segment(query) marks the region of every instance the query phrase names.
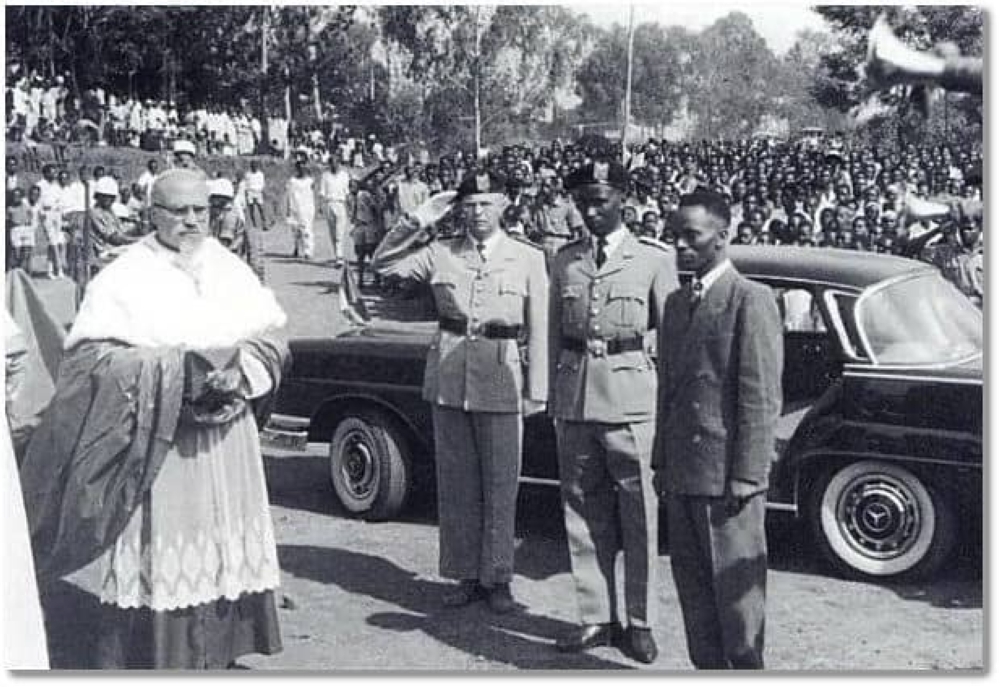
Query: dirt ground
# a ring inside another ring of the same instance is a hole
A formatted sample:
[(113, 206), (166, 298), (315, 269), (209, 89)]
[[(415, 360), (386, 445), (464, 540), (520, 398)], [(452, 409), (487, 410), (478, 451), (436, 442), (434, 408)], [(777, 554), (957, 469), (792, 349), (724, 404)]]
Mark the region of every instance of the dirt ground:
[[(493, 616), (483, 604), (447, 610), (439, 602), (445, 586), (437, 577), (437, 541), (434, 507), (429, 498), (416, 499), (398, 522), (367, 523), (348, 517), (337, 504), (328, 476), (324, 444), (312, 444), (305, 454), (269, 449), (265, 457), (283, 577), (279, 596), (284, 652), (271, 657), (249, 656), (240, 660), (243, 667), (262, 670), (343, 671), (411, 670), (466, 671), (631, 669), (689, 671), (679, 607), (666, 555), (659, 557), (655, 630), (661, 655), (652, 667), (634, 663), (615, 649), (604, 648), (576, 656), (556, 653), (552, 642), (575, 623), (574, 594), (557, 491), (542, 486), (523, 487), (519, 503), (516, 569), (513, 592), (524, 608), (508, 616)], [(984, 625), (981, 553), (976, 549), (961, 552), (938, 580), (927, 584), (879, 585), (838, 579), (815, 553), (807, 534), (779, 521), (771, 527), (766, 660), (770, 669), (822, 671), (863, 670), (982, 670), (984, 665)], [(291, 335), (321, 335), (339, 325), (333, 296), (328, 291), (331, 268), (324, 264), (330, 245), (322, 229), (318, 232), (318, 263), (306, 266), (282, 257), (290, 252), (290, 239), (280, 226), (267, 235), (269, 279), (289, 313)], [(89, 664), (88, 626), (97, 602), (68, 581), (48, 591), (45, 603), (54, 667), (83, 668)]]

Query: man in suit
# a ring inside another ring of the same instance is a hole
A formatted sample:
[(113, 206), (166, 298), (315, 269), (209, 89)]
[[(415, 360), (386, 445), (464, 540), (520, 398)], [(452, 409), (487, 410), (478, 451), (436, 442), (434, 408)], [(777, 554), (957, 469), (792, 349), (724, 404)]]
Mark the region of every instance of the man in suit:
[(431, 241), (426, 231), (403, 220), (383, 240), (372, 258), (371, 269), (381, 277), (394, 276), (431, 284), (440, 326), (429, 351), (424, 378), (423, 397), (432, 404), (436, 458), (441, 576), (461, 581), (444, 599), (446, 605), (463, 605), (485, 598), (494, 612), (505, 613), (515, 608), (510, 586), (513, 574), (515, 512), (521, 461), (523, 429), (522, 416), (544, 411), (548, 393), (547, 333), (548, 283), (544, 255), (539, 248), (506, 235), (499, 224), (505, 205), (503, 177), (475, 172), (462, 181), (454, 201), (465, 233), (452, 239)]
[[(597, 161), (580, 168), (571, 175), (568, 182), (590, 235), (563, 247), (552, 261), (550, 308), (551, 413), (555, 420), (565, 522), (581, 623), (573, 632), (556, 643), (561, 651), (580, 651), (596, 646), (619, 644), (631, 657), (646, 663), (654, 661), (658, 651), (651, 630), (657, 506), (650, 467), (656, 402), (656, 371), (647, 347), (647, 332), (658, 324), (667, 295), (679, 286), (671, 248), (635, 238), (621, 222), (627, 176), (619, 163)], [(620, 628), (615, 560), (624, 551), (624, 592), (628, 626), (623, 634)]]
[(729, 205), (722, 196), (712, 191), (699, 189), (682, 198), (674, 227), (678, 267), (693, 274), (693, 280), (667, 300), (658, 340), (659, 394), (654, 462), (657, 490), (666, 500), (671, 564), (684, 619), (689, 655), (699, 669), (762, 669), (763, 661), (765, 587), (767, 566), (764, 522), (769, 470), (774, 456), (775, 425), (780, 415), (783, 350), (780, 314), (770, 290), (741, 276), (727, 257)]

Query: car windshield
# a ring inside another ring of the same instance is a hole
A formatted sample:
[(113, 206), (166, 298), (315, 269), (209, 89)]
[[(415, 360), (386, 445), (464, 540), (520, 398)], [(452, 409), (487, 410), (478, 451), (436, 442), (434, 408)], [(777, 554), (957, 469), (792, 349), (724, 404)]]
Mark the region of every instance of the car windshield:
[(879, 288), (870, 295), (859, 300), (857, 313), (859, 326), (870, 345), (876, 362), (880, 364), (937, 364), (960, 361), (982, 353), (982, 315), (980, 310), (940, 274), (928, 273)]

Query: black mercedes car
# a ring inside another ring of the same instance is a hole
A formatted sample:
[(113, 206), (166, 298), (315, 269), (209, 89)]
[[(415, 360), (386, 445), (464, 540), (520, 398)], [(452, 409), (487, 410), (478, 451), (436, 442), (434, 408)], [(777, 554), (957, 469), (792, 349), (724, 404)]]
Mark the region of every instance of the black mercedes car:
[[(768, 509), (792, 516), (812, 528), (818, 545), (840, 571), (856, 576), (881, 579), (932, 575), (948, 559), (960, 532), (982, 532), (982, 314), (931, 266), (907, 259), (844, 250), (733, 246), (729, 252), (740, 272), (771, 287), (785, 323), (784, 409), (778, 430), (778, 458), (772, 467)], [(293, 366), (281, 388), (268, 434), (329, 443), (330, 475), (336, 494), (349, 511), (370, 519), (392, 518), (403, 508), (411, 491), (428, 483), (419, 477), (433, 474), (431, 412), (420, 394), (426, 353), (436, 322), (366, 326), (331, 338), (292, 340)], [(553, 428), (545, 416), (527, 419), (523, 481), (558, 484)]]

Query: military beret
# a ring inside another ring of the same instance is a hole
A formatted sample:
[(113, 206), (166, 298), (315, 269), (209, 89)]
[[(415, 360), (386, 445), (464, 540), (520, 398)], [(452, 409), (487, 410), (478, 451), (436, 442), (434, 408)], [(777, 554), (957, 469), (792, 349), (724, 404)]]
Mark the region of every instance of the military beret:
[(607, 185), (622, 191), (626, 191), (628, 176), (623, 166), (614, 160), (595, 160), (576, 169), (568, 176), (565, 186), (571, 190), (586, 185)]
[(457, 193), (452, 201), (454, 204), (471, 195), (493, 193), (504, 194), (507, 188), (507, 180), (504, 175), (488, 170), (476, 170), (464, 177), (457, 189)]

